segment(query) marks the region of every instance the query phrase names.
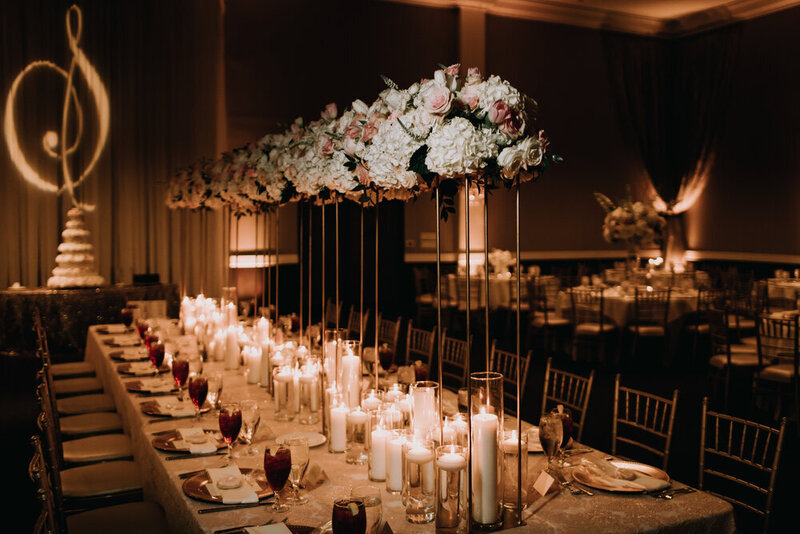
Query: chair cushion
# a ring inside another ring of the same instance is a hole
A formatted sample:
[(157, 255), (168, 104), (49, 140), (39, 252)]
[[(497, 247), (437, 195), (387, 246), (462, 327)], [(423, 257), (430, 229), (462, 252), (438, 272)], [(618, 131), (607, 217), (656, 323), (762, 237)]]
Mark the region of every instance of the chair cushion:
[[(575, 327), (575, 333), (578, 335), (599, 335), (601, 332), (600, 325), (601, 324), (597, 323), (588, 322), (579, 324)], [(603, 333), (613, 331), (616, 327), (612, 324), (604, 323), (602, 330)]]
[(732, 354), (757, 354), (757, 348), (753, 346), (740, 344), (730, 344), (730, 350)]
[(547, 319), (546, 323), (544, 315), (538, 315), (533, 319), (532, 324), (533, 326), (539, 328), (546, 326), (565, 326), (571, 324), (571, 321), (567, 318), (550, 315), (548, 315)]
[(116, 407), (113, 399), (110, 394), (101, 393), (97, 394), (91, 394), (65, 398), (57, 400), (57, 409), (59, 414), (70, 415), (102, 411), (115, 411)]
[(64, 497), (72, 498), (81, 497), (88, 497), (132, 491), (142, 489), (142, 480), (139, 467), (134, 461), (114, 461), (94, 464), (65, 469), (60, 472)]
[(103, 391), (103, 386), (99, 379), (95, 377), (83, 377), (79, 378), (70, 378), (54, 381), (53, 386), (54, 391), (57, 396), (94, 393), (98, 393)]
[(107, 434), (66, 441), (62, 443), (64, 461), (72, 464), (89, 463), (102, 461), (115, 460), (132, 457), (132, 445), (129, 438), (123, 434)]
[(56, 379), (68, 378), (82, 376), (94, 376), (95, 372), (93, 366), (89, 363), (85, 361), (81, 361), (77, 362), (68, 362), (55, 364), (51, 364), (50, 368), (53, 378)]
[(166, 534), (168, 530), (164, 513), (160, 506), (151, 502), (134, 502), (124, 504), (104, 507), (73, 515), (67, 517), (67, 526), (70, 534), (92, 534), (102, 532), (112, 532), (116, 534), (137, 534), (141, 533), (154, 534)]
[(758, 379), (776, 382), (790, 383), (794, 374), (794, 368), (793, 364), (787, 364), (779, 364), (766, 367), (757, 374)]
[[(663, 326), (655, 325), (639, 325), (638, 328), (638, 335), (643, 336), (652, 337), (656, 337), (665, 336), (665, 334)], [(634, 325), (630, 325), (627, 329), (632, 332), (637, 332), (637, 327)]]
[[(731, 353), (731, 366), (736, 367), (758, 367), (759, 363), (758, 356), (755, 354), (735, 354)], [(711, 357), (708, 364), (717, 368), (723, 368), (727, 366), (727, 356), (723, 354), (718, 354)]]
[(93, 412), (77, 415), (62, 417), (59, 420), (61, 434), (65, 437), (81, 435), (96, 434), (122, 430), (122, 422), (120, 416), (115, 412)]
[(750, 337), (744, 337), (739, 340), (741, 344), (742, 344), (754, 347), (757, 345), (757, 339), (754, 335)]

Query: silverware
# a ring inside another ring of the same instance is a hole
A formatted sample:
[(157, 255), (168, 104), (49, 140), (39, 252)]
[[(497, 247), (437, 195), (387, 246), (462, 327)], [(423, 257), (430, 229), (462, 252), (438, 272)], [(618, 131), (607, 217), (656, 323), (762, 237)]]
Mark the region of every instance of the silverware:
[(200, 514), (204, 514), (220, 512), (224, 511), (235, 510), (258, 507), (263, 505), (272, 503), (272, 499), (270, 498), (264, 500), (257, 503), (237, 504), (225, 505), (216, 507), (199, 509), (198, 512)]
[(652, 497), (667, 500), (671, 500), (674, 495), (689, 493), (692, 493), (696, 491), (694, 488), (688, 487), (683, 487), (681, 488), (668, 488), (664, 490), (650, 494)]
[(184, 459), (205, 457), (216, 456), (220, 456), (228, 453), (224, 451), (219, 452), (210, 453), (194, 454), (186, 454), (170, 456), (165, 457), (165, 461), (179, 460)]

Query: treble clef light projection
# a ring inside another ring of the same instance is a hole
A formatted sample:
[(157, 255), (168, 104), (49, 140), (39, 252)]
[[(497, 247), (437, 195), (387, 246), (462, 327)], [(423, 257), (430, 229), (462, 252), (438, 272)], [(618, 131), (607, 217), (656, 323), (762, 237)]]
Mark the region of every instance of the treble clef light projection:
[[(52, 62), (45, 60), (34, 61), (25, 67), (13, 81), (5, 104), (4, 132), (11, 159), (26, 181), (43, 191), (59, 195), (66, 190), (70, 196), (74, 206), (91, 212), (95, 206), (79, 202), (76, 197), (76, 189), (84, 182), (96, 165), (107, 140), (110, 121), (109, 98), (106, 90), (95, 69), (79, 46), (82, 29), (82, 13), (75, 4), (68, 9), (66, 16), (66, 34), (72, 57), (69, 67), (66, 71)], [(46, 179), (35, 169), (29, 163), (19, 144), (14, 110), (18, 90), (26, 75), (37, 69), (45, 69), (53, 71), (62, 76), (66, 81), (60, 129), (60, 134), (54, 130), (48, 130), (41, 139), (45, 154), (59, 161), (63, 180), (62, 185)], [(76, 67), (84, 77), (97, 113), (98, 121), (98, 133), (95, 147), (88, 165), (76, 179), (73, 178), (68, 160), (78, 147), (84, 131), (83, 114), (74, 85)], [(68, 144), (67, 137), (72, 107), (75, 111), (75, 139)]]

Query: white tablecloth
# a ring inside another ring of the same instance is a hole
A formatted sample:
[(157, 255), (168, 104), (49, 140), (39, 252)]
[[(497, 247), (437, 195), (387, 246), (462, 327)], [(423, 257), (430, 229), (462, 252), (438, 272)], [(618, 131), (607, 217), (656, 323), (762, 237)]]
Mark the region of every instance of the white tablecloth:
[[(623, 327), (633, 321), (635, 313), (635, 298), (634, 294), (626, 295), (618, 288), (604, 289), (604, 314), (618, 326)], [(679, 291), (674, 290), (671, 294), (668, 312), (668, 321), (672, 322), (684, 316), (697, 310), (697, 290)], [(559, 297), (559, 308), (563, 316), (569, 317), (571, 310), (571, 304), (570, 295), (566, 292), (560, 292)]]
[[(113, 396), (127, 432), (131, 437), (134, 447), (134, 456), (143, 471), (146, 498), (159, 502), (166, 511), (171, 533), (207, 533), (229, 527), (264, 523), (273, 516), (267, 506), (202, 515), (197, 510), (211, 505), (187, 498), (183, 493), (178, 473), (221, 465), (222, 457), (193, 458), (175, 461), (164, 461), (165, 454), (151, 447), (152, 432), (192, 425), (192, 420), (157, 420), (142, 413), (138, 405), (149, 398), (131, 395), (124, 388), (125, 379), (116, 372), (116, 363), (108, 358), (112, 349), (103, 344), (94, 326), (88, 332), (86, 359), (93, 363), (106, 391)], [(735, 530), (732, 507), (725, 501), (701, 492), (682, 495), (668, 502), (643, 495), (615, 495), (597, 491), (594, 497), (574, 496), (565, 492), (553, 499), (526, 521), (528, 526), (511, 531), (567, 533), (606, 532), (626, 533), (643, 532), (693, 532), (729, 534)], [(311, 449), (310, 461), (322, 464), (330, 480), (313, 490), (304, 492), (309, 498), (308, 504), (290, 509), (287, 523), (299, 525), (320, 526), (330, 519), (334, 495), (356, 485), (372, 485), (384, 489), (383, 483), (371, 483), (367, 477), (367, 467), (347, 465), (343, 454), (333, 455), (324, 446)], [(434, 524), (413, 525), (405, 521), (400, 495), (390, 495), (382, 491), (384, 516), (395, 533), (434, 532)], [(293, 431), (319, 431), (321, 424), (311, 427), (289, 422), (275, 422), (271, 403), (261, 412), (262, 422), (256, 441), (265, 440), (267, 446), (274, 446), (274, 437)], [(238, 400), (248, 398), (266, 401), (270, 398), (260, 386), (247, 384), (243, 375), (233, 371), (224, 371), (223, 399)], [(528, 458), (531, 484), (544, 465), (544, 456), (533, 454)], [(263, 467), (261, 456), (237, 458), (240, 467)], [(215, 416), (203, 416), (201, 425), (213, 428), (218, 424)], [(217, 362), (205, 364), (207, 368), (221, 369)], [(456, 396), (447, 391), (451, 402)], [(262, 451), (265, 443), (256, 443)]]

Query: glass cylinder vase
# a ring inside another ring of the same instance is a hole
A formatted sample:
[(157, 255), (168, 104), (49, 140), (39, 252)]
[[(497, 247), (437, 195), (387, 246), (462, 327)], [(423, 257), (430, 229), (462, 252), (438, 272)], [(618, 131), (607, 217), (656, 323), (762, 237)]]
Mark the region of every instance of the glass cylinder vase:
[(502, 524), (502, 457), (498, 449), (498, 442), (503, 426), (503, 375), (495, 372), (479, 372), (470, 374), (472, 446), (470, 458), (472, 477), (472, 521), (481, 528), (496, 528)]
[(322, 392), (321, 365), (318, 358), (312, 357), (308, 357), (303, 365), (300, 369), (299, 380), (299, 394), (300, 408), (298, 416), (298, 422), (305, 425), (309, 425), (318, 423), (320, 419), (321, 403)]
[(346, 460), (348, 464), (362, 465), (366, 464), (368, 460), (367, 451), (368, 445), (367, 438), (369, 434), (369, 414), (357, 406), (354, 409), (350, 410), (346, 417), (347, 453)]
[(466, 517), (467, 470), (468, 456), (466, 448), (456, 445), (445, 445), (436, 448), (436, 468), (438, 476), (436, 498), (436, 527), (458, 531), (463, 528), (463, 523)]
[[(528, 461), (528, 433), (518, 434), (516, 430), (508, 430), (503, 433), (501, 446), (503, 462), (503, 490), (502, 501), (504, 508), (511, 510), (518, 510), (520, 494), (517, 488), (521, 487), (522, 508), (525, 508), (527, 501), (527, 485), (528, 479), (527, 475)], [(521, 463), (521, 483), (520, 479), (520, 461)], [(523, 452), (520, 456), (520, 445)]]
[(339, 378), (338, 382), (344, 401), (350, 408), (354, 408), (360, 405), (361, 397), (360, 393), (361, 385), (361, 374), (360, 342), (351, 340), (344, 341), (338, 374)]
[(435, 460), (434, 445), (431, 440), (414, 438), (403, 444), (403, 464), (404, 468), (403, 487), (403, 500), (406, 510), (406, 519), (412, 523), (428, 523), (433, 521), (435, 512), (435, 490), (436, 486), (434, 460)]
[(441, 420), (439, 412), (439, 404), (440, 386), (437, 382), (429, 381), (420, 381), (412, 384), (410, 388), (411, 408), (411, 422), (413, 431), (416, 436), (427, 437), (436, 429), (439, 427)]
[(295, 378), (293, 370), (290, 366), (283, 366), (273, 369), (273, 374), (274, 392), (273, 396), (276, 421), (290, 421), (296, 416), (295, 401), (296, 394), (295, 389)]

